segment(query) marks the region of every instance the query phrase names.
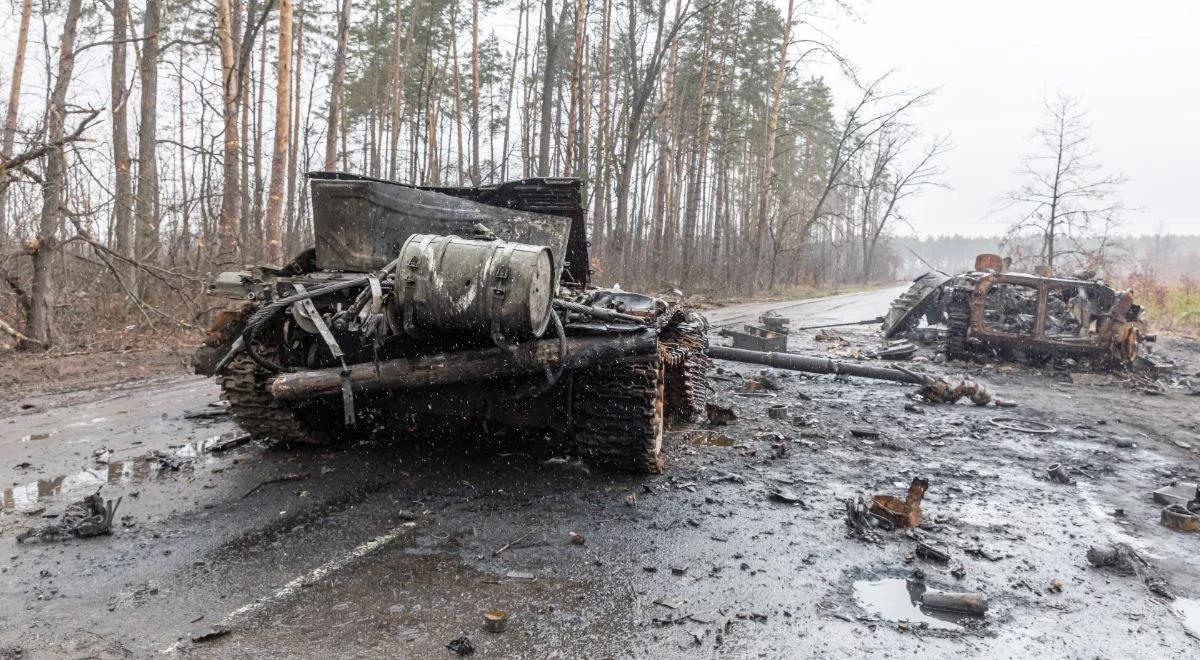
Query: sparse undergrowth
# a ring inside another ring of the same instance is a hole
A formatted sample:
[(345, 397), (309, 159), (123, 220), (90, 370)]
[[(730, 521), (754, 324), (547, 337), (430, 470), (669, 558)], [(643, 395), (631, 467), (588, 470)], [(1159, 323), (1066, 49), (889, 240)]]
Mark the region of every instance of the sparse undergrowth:
[(1135, 299), (1145, 310), (1145, 317), (1156, 329), (1200, 336), (1200, 280), (1186, 276), (1182, 277), (1176, 282), (1164, 282), (1148, 274), (1134, 274), (1127, 279), (1126, 286), (1134, 291)]

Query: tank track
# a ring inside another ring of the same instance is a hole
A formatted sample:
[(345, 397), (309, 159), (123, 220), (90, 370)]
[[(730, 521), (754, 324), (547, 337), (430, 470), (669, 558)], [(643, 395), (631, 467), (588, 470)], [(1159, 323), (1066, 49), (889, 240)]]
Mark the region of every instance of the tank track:
[(660, 354), (665, 367), (665, 414), (672, 419), (682, 421), (692, 421), (703, 412), (710, 393), (708, 378), (711, 360), (706, 353), (708, 345), (708, 326), (703, 317), (693, 312), (680, 313), (680, 320), (665, 327), (661, 335)]
[(662, 453), (664, 402), (663, 366), (660, 357), (648, 362), (610, 365), (575, 371), (572, 394), (572, 436), (577, 448), (588, 462), (598, 466), (625, 471), (656, 474), (662, 472), (664, 464)]
[[(340, 428), (340, 412), (333, 411), (323, 415), (317, 412), (303, 413), (272, 397), (266, 387), (273, 375), (253, 361), (246, 353), (242, 352), (229, 363), (221, 375), (221, 397), (229, 403), (229, 410), (235, 422), (255, 438), (297, 444), (322, 445), (337, 442)], [(256, 345), (256, 351), (267, 360), (277, 360), (277, 351), (271, 344)]]
[(971, 312), (970, 304), (972, 292), (968, 289), (953, 288), (948, 291), (947, 301), (944, 307), (947, 329), (947, 337), (945, 345), (946, 356), (950, 359), (969, 359), (972, 355), (969, 349), (968, 340)]

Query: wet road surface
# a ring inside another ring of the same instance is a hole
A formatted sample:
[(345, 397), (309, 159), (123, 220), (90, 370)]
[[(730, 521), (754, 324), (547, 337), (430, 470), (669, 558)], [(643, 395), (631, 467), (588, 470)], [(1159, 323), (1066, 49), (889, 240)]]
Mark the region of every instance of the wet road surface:
[[(21, 650), (24, 657), (358, 657), (455, 658), (446, 643), (467, 636), (478, 657), (824, 657), (925, 654), (991, 657), (1195, 657), (1200, 650), (1198, 537), (1163, 529), (1148, 491), (1173, 479), (1195, 479), (1200, 416), (1193, 396), (1145, 396), (1107, 375), (1043, 373), (988, 365), (921, 365), (939, 373), (973, 375), (1022, 405), (1013, 409), (913, 405), (908, 385), (785, 373), (774, 396), (744, 396), (741, 384), (759, 368), (718, 362), (717, 399), (735, 406), (740, 420), (711, 430), (700, 424), (670, 431), (666, 475), (645, 477), (593, 471), (536, 438), (468, 438), (434, 442), (420, 434), (346, 448), (267, 448), (253, 443), (214, 452), (236, 429), (217, 405), (215, 384), (186, 376), (16, 402), (0, 420), (0, 559), (0, 657)], [(930, 479), (923, 527), (907, 532), (878, 532), (874, 542), (849, 536), (843, 502), (864, 492), (901, 495), (914, 475)], [(800, 325), (855, 321), (880, 315), (897, 291), (893, 289), (816, 300), (748, 305), (711, 312), (715, 324), (741, 323), (773, 308)], [(113, 536), (19, 545), (13, 537), (99, 487), (106, 499), (122, 498)], [(1084, 558), (1088, 545), (1117, 541), (1136, 547), (1179, 598), (1171, 602), (1148, 591), (1139, 578), (1091, 568)], [(913, 606), (905, 580), (919, 567), (929, 589), (985, 593), (991, 606), (984, 619), (932, 615)], [(811, 332), (792, 337), (791, 350), (837, 357), (874, 344), (873, 326), (845, 330), (846, 345), (813, 342)], [(1054, 425), (1054, 435), (1001, 431), (988, 421), (1001, 414)], [(507, 632), (485, 633), (482, 613), (498, 607), (511, 613)], [(951, 556), (944, 565), (914, 556), (917, 538), (938, 545)], [(1052, 461), (1072, 466), (1075, 485), (1053, 483), (1043, 475)], [(792, 419), (770, 419), (766, 407), (788, 404)], [(784, 504), (769, 493), (789, 489), (801, 501)]]

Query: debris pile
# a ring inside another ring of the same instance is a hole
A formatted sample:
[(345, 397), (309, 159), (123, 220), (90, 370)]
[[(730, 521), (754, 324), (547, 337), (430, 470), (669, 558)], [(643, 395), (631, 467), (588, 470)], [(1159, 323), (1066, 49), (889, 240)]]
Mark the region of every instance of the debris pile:
[(15, 538), (18, 543), (29, 540), (46, 541), (58, 541), (73, 537), (85, 538), (109, 534), (116, 510), (123, 498), (118, 498), (115, 502), (111, 500), (105, 501), (98, 492), (67, 506), (58, 519), (53, 523), (22, 532)]

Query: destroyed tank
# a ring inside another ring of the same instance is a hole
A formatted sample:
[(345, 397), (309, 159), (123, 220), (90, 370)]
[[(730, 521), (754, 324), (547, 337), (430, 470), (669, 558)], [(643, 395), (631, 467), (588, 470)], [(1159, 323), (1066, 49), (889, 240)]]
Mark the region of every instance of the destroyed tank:
[(915, 332), (923, 319), (931, 326), (942, 327), (947, 357), (965, 359), (977, 356), (994, 356), (1037, 362), (1061, 358), (1082, 359), (1110, 366), (1130, 366), (1137, 360), (1142, 342), (1153, 341), (1131, 292), (1114, 289), (1088, 272), (1066, 277), (1007, 272), (1009, 261), (992, 254), (978, 255), (974, 270), (951, 276), (937, 271), (920, 276), (892, 305), (882, 327), (887, 339)]
[(234, 421), (257, 438), (290, 443), (338, 443), (366, 437), (434, 437), (437, 431), (490, 430), (502, 427), (548, 432), (571, 443), (579, 455), (595, 465), (640, 472), (662, 471), (664, 423), (669, 419), (690, 419), (703, 410), (708, 366), (706, 320), (674, 300), (592, 286), (581, 181), (568, 178), (536, 178), (481, 187), (420, 187), (345, 173), (309, 173), (314, 228), (313, 245), (282, 267), (265, 266), (219, 276), (213, 290), (240, 302), (217, 316), (195, 361), (197, 373), (217, 376)]

